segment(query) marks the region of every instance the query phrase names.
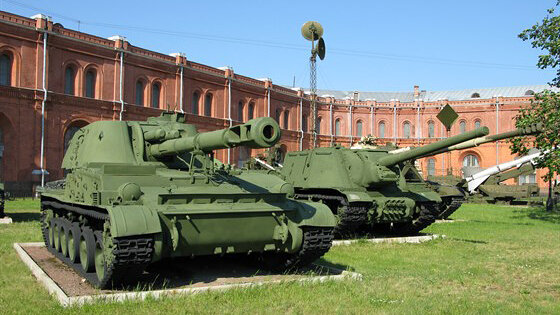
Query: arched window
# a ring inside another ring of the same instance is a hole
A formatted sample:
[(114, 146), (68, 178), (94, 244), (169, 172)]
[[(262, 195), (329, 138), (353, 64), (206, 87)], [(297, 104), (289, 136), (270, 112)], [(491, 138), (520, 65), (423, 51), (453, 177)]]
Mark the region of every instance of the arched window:
[(199, 107), (200, 95), (197, 90), (193, 93), (192, 100), (192, 114), (197, 115), (199, 114)]
[(385, 138), (385, 124), (384, 122), (380, 122), (378, 128), (379, 139), (380, 138)]
[(340, 119), (336, 119), (335, 122), (335, 134), (336, 136), (340, 136), (341, 134), (341, 123)]
[(250, 120), (254, 118), (254, 110), (255, 106), (254, 102), (250, 102), (248, 106), (248, 120)]
[(524, 95), (529, 96), (533, 95), (536, 93), (532, 90), (527, 90), (524, 94)]
[(64, 155), (69, 147), (70, 141), (74, 135), (80, 128), (81, 127), (75, 126), (70, 126), (66, 131), (65, 135), (64, 136)]
[(152, 104), (151, 104), (153, 108), (160, 108), (161, 87), (160, 83), (154, 83), (152, 86)]
[(466, 131), (466, 121), (462, 120), (459, 125), (460, 133), (465, 133)]
[(281, 121), (280, 122), (281, 111), (280, 109), (276, 109), (275, 112), (275, 118), (278, 123), (279, 125)]
[(138, 105), (143, 106), (144, 104), (144, 93), (145, 85), (143, 81), (141, 80), (137, 80), (135, 88), (135, 104)]
[(321, 134), (321, 129), (322, 117), (318, 117), (316, 122), (316, 126), (315, 130), (317, 134)]
[(302, 118), (302, 130), (303, 132), (307, 132), (308, 125), (308, 121), (307, 121), (308, 119), (306, 115), (303, 115)]
[(12, 65), (12, 60), (11, 55), (7, 53), (3, 53), (0, 57), (0, 85), (4, 85), (8, 86), (11, 85)]
[(85, 97), (94, 98), (95, 98), (96, 80), (96, 72), (94, 69), (90, 69), (86, 71), (85, 80)]
[(406, 138), (410, 138), (411, 134), (411, 129), (410, 124), (409, 122), (405, 122), (403, 125), (403, 137)]
[(436, 162), (435, 164), (435, 159), (431, 158), (429, 159), (428, 160), (428, 176), (434, 176), (435, 174), (435, 168)]
[(481, 121), (479, 120), (475, 120), (475, 128), (480, 128), (481, 126)]
[(204, 106), (204, 115), (207, 116), (211, 116), (212, 112), (212, 106), (213, 96), (211, 93), (207, 93), (205, 97)]
[(428, 137), (430, 138), (434, 138), (435, 136), (435, 125), (433, 121), (429, 121), (428, 124)]
[(67, 66), (65, 70), (65, 84), (64, 93), (70, 95), (75, 95), (75, 72), (73, 67), (71, 66)]
[(244, 105), (243, 101), (239, 101), (238, 103), (237, 120), (242, 122), (243, 120), (243, 113)]
[(284, 113), (283, 120), (283, 125), (284, 129), (289, 129), (289, 112), (287, 109)]
[(358, 137), (362, 137), (363, 131), (363, 124), (361, 120), (358, 120), (356, 124), (356, 136)]
[(480, 98), (480, 94), (477, 92), (476, 92), (472, 94), (471, 97), (472, 98)]
[(470, 167), (477, 167), (479, 166), (479, 162), (478, 157), (473, 154), (467, 154), (463, 159), (463, 166)]

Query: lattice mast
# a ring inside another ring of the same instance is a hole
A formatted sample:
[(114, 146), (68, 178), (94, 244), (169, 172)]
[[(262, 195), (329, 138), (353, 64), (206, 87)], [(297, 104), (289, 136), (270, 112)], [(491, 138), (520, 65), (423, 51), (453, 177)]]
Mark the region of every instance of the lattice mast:
[[(316, 58), (318, 55), (321, 60), (324, 60), (326, 49), (324, 41), (322, 37), (323, 33), (323, 28), (318, 22), (312, 21), (308, 21), (303, 25), (301, 30), (303, 37), (310, 41), (312, 45), (311, 54), (309, 61), (310, 69), (310, 82), (311, 104), (312, 127), (313, 147), (317, 147), (317, 110), (316, 101), (317, 91)], [(317, 46), (315, 46), (315, 41), (318, 40)]]

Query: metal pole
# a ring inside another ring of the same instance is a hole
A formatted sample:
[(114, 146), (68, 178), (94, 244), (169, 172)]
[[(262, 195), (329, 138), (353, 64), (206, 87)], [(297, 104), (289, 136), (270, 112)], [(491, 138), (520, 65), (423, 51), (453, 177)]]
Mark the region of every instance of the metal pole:
[(316, 126), (317, 115), (316, 104), (316, 88), (317, 90), (316, 83), (316, 58), (314, 50), (314, 43), (312, 40), (312, 54), (310, 58), (310, 76), (311, 98), (311, 103), (312, 119), (313, 125), (312, 123), (313, 133), (313, 148), (317, 147), (316, 146), (317, 139)]
[[(231, 78), (228, 78), (228, 117), (229, 127), (232, 127), (231, 108)], [(231, 148), (228, 148), (227, 152), (227, 156), (228, 164), (231, 164)]]
[(40, 158), (41, 180), (41, 187), (44, 187), (45, 179), (44, 159), (45, 127), (45, 108), (48, 91), (47, 92), (46, 79), (46, 69), (47, 39), (48, 34), (45, 30), (43, 40), (43, 67), (42, 76), (43, 98), (41, 108), (41, 133), (40, 154)]
[(182, 63), (180, 66), (180, 112), (183, 113), (184, 113), (183, 104), (183, 79), (183, 74), (184, 68)]
[(119, 121), (122, 121), (122, 118), (124, 110), (123, 88), (123, 59), (124, 53), (122, 50), (120, 53), (120, 60), (119, 85), (119, 98), (121, 105), (121, 109), (119, 115)]

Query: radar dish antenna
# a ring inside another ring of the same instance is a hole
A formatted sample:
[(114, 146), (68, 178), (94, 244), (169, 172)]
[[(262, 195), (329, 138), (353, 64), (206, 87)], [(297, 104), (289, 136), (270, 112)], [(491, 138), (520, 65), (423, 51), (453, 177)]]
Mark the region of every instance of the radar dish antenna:
[[(301, 27), (301, 33), (303, 37), (311, 42), (310, 73), (310, 83), (311, 101), (312, 123), (313, 143), (313, 147), (316, 147), (317, 141), (317, 119), (316, 96), (317, 92), (316, 73), (316, 58), (318, 55), (321, 60), (324, 60), (326, 52), (326, 48), (325, 43), (322, 37), (324, 30), (320, 23), (313, 21), (308, 21)], [(315, 46), (315, 41), (318, 40), (317, 46)]]

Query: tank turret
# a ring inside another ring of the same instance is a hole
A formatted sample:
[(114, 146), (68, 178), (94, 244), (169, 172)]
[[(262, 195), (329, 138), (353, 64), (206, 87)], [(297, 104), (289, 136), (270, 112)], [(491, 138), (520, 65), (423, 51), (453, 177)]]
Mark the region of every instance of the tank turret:
[(45, 243), (49, 251), (98, 288), (106, 288), (125, 282), (134, 282), (150, 264), (166, 258), (232, 254), (251, 254), (274, 269), (294, 268), (308, 265), (328, 251), (332, 242), (335, 217), (326, 205), (320, 203), (293, 199), (294, 187), (275, 175), (233, 169), (217, 162), (213, 157), (212, 150), (246, 146), (253, 148), (265, 148), (274, 145), (280, 138), (280, 129), (277, 123), (269, 117), (253, 119), (244, 124), (209, 132), (198, 132), (194, 125), (185, 123), (185, 114), (164, 113), (144, 121), (98, 121), (80, 129), (72, 139), (63, 161), (67, 174), (61, 185), (49, 183), (41, 194), (41, 227)]
[(279, 126), (271, 117), (255, 118), (243, 124), (210, 132), (198, 132), (194, 125), (184, 123), (185, 119), (184, 113), (165, 113), (158, 117), (151, 117), (145, 122), (105, 121), (100, 121), (83, 128), (74, 135), (63, 161), (62, 167), (66, 169), (85, 167), (91, 163), (104, 163), (137, 164), (150, 161), (160, 161), (167, 162), (186, 153), (193, 155), (207, 154), (215, 150), (245, 146), (252, 148), (267, 148), (277, 143), (282, 135)]

